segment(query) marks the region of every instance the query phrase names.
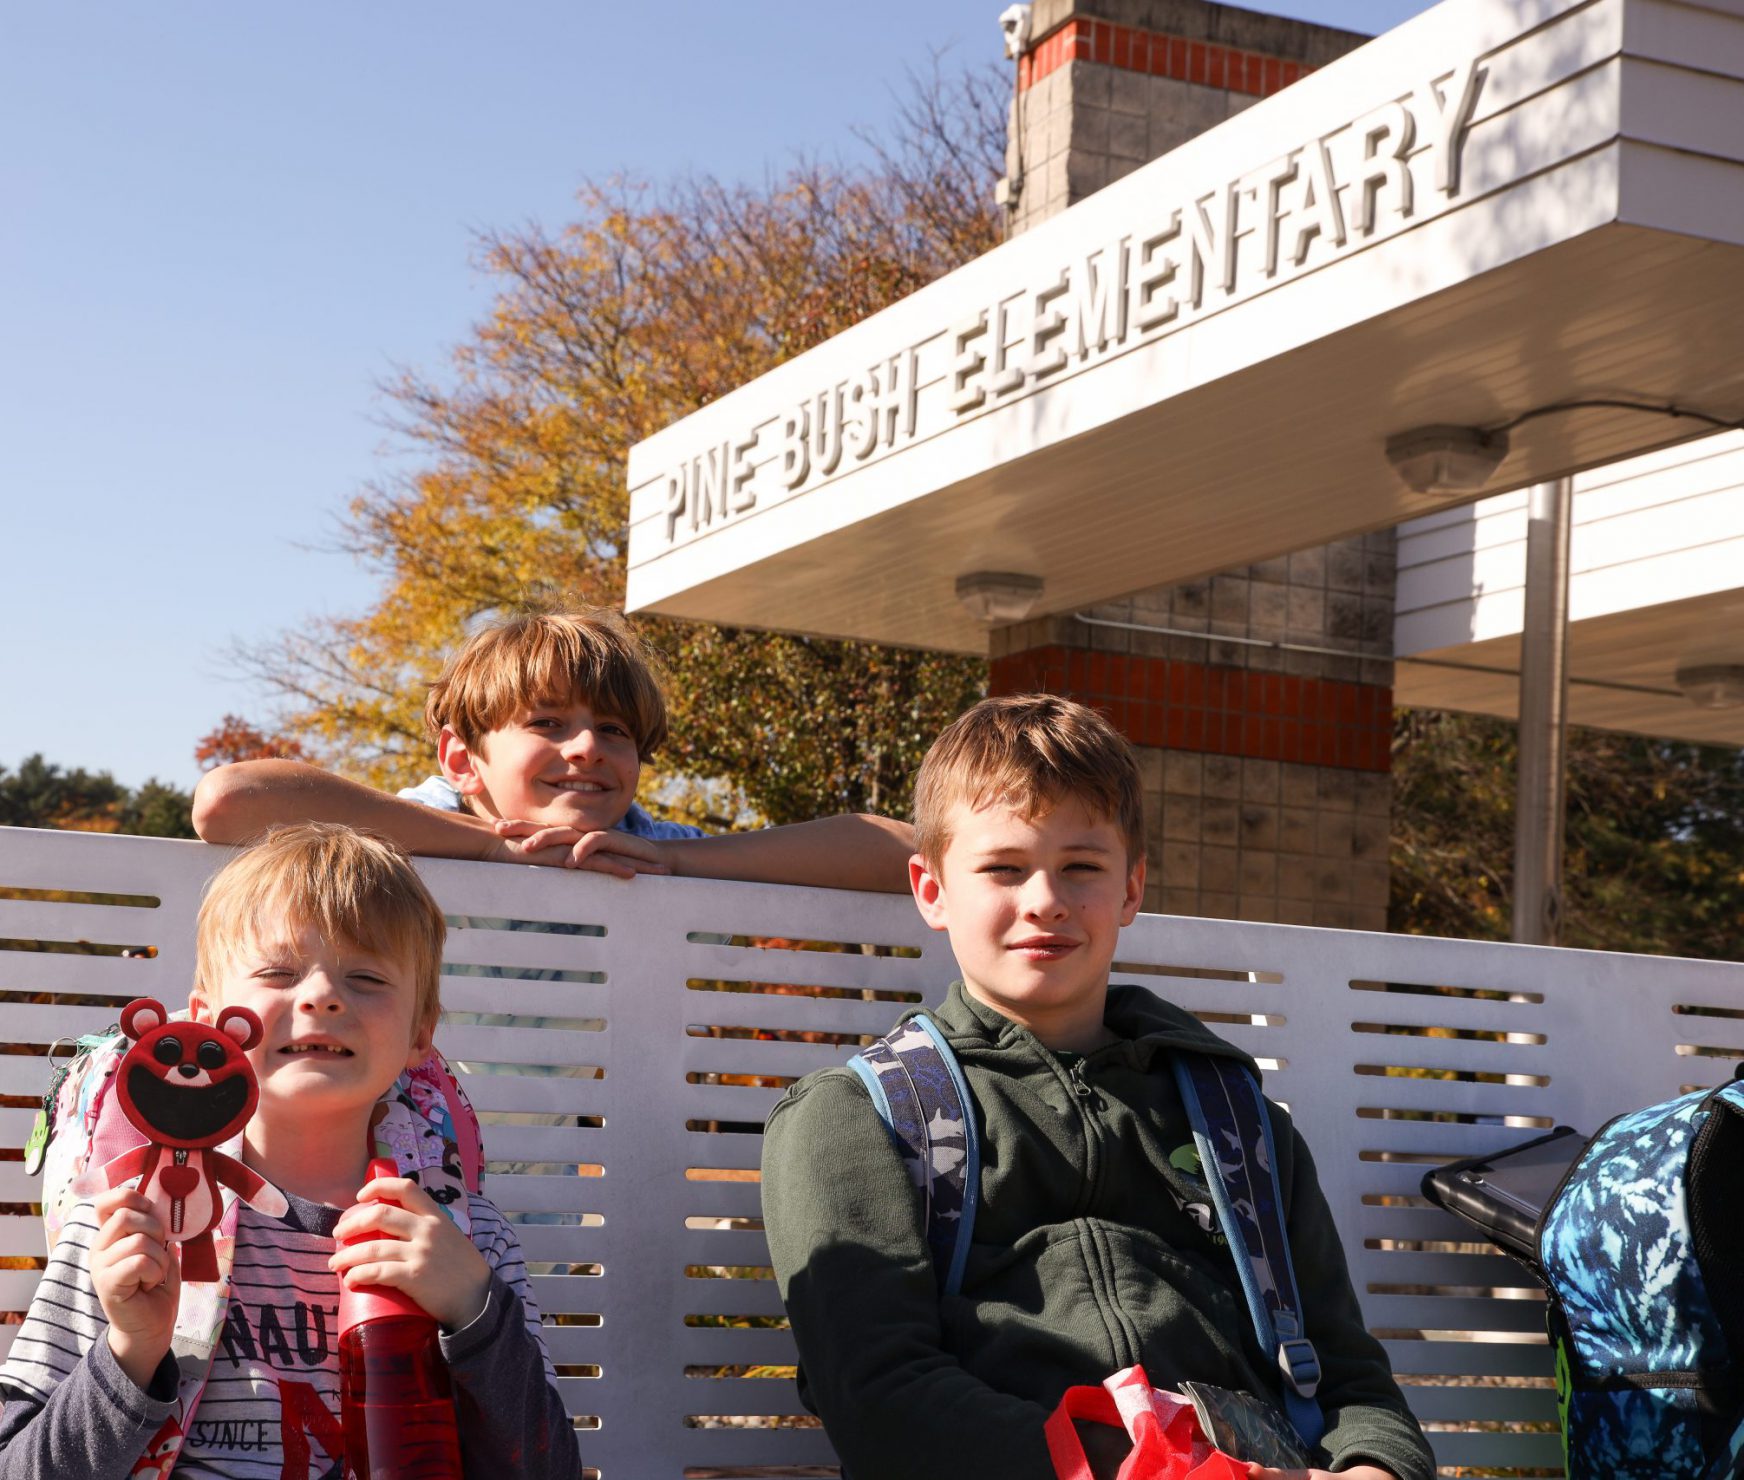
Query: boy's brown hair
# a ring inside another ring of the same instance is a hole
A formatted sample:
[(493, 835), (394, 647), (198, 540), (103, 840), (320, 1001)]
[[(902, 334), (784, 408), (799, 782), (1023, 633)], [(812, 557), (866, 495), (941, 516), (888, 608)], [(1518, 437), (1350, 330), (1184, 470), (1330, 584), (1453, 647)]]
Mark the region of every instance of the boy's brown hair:
[(936, 871), (950, 841), (947, 824), (951, 808), (960, 803), (973, 809), (1002, 800), (1028, 819), (1041, 814), (1066, 797), (1076, 798), (1093, 814), (1113, 820), (1125, 839), (1129, 866), (1144, 856), (1144, 809), (1136, 759), (1129, 743), (1098, 712), (1057, 695), (1035, 694), (985, 699), (956, 719), (933, 742), (918, 772), (913, 811), (917, 850)]
[(479, 749), (485, 734), (506, 724), (517, 712), (538, 703), (582, 701), (625, 722), (644, 761), (656, 753), (669, 734), (666, 707), (653, 654), (620, 614), (611, 609), (531, 610), (512, 615), (471, 635), (451, 657), (426, 697), (425, 723), (433, 736), (450, 725), (470, 749)]
[(336, 823), (310, 822), (274, 828), (227, 863), (207, 885), (196, 922), (196, 983), (216, 998), (224, 974), (247, 943), (275, 924), (313, 927), (323, 936), (405, 965), (416, 989), (416, 1024), (433, 1027), (439, 1011), (440, 966), (446, 931), (444, 916), (403, 850), (381, 837)]

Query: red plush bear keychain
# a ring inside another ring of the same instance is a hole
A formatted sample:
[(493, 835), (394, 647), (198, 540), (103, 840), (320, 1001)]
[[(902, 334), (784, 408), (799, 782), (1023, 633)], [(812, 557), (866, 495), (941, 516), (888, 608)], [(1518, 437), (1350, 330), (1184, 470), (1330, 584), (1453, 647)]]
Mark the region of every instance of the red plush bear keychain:
[(191, 1283), (210, 1283), (220, 1278), (212, 1232), (222, 1217), (221, 1183), (265, 1216), (281, 1217), (289, 1207), (282, 1193), (239, 1161), (213, 1148), (240, 1131), (256, 1109), (260, 1089), (245, 1051), (261, 1041), (262, 1023), (250, 1009), (234, 1006), (221, 1009), (215, 1024), (172, 1022), (158, 1001), (136, 998), (121, 1013), (122, 1032), (133, 1041), (116, 1068), (115, 1092), (125, 1115), (149, 1142), (75, 1178), (71, 1188), (82, 1197), (134, 1178), (165, 1227), (168, 1241), (181, 1244), (181, 1278)]

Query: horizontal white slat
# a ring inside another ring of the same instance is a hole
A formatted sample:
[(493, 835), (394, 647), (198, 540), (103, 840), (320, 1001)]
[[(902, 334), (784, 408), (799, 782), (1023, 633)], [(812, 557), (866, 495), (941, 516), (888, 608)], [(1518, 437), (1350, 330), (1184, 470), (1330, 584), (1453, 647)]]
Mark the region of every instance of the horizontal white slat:
[(444, 1024), (458, 1024), (457, 1014), (505, 1014), (524, 1019), (586, 1020), (603, 1022), (608, 998), (605, 986), (597, 984), (525, 980), (497, 977), (443, 976), (440, 992)]
[[(45, 1093), (51, 1080), (52, 1071), (46, 1059), (38, 1055), (0, 1054), (0, 1095), (38, 1097)], [(8, 1023), (8, 1032), (14, 1031), (15, 1025)], [(16, 1037), (10, 1037), (11, 1042), (21, 1041)]]
[[(548, 1073), (533, 1074), (463, 1073), (461, 1077), (465, 1092), (477, 1112), (536, 1113), (598, 1114), (609, 1092), (604, 1081), (595, 1077), (559, 1076)], [(437, 1045), (446, 1049), (444, 1035), (438, 1032)], [(450, 1055), (451, 1062), (464, 1067), (458, 1055)]]
[(33, 1202), (38, 1200), (41, 1185), (40, 1178), (27, 1174), (21, 1162), (0, 1161), (0, 1203)]
[(98, 904), (76, 904), (45, 900), (0, 898), (0, 939), (12, 941), (87, 942), (124, 946), (157, 944), (156, 937), (165, 930), (169, 921), (161, 909), (124, 908)]
[(189, 983), (187, 970), (168, 957), (144, 958), (0, 948), (0, 991), (11, 993), (100, 995), (115, 1000), (116, 1009), (135, 996), (153, 996), (175, 1009), (185, 1006)]
[(40, 1278), (39, 1271), (0, 1270), (0, 1311), (20, 1311), (26, 1308)]
[(841, 1065), (855, 1050), (854, 1045), (821, 1045), (781, 1041), (692, 1038), (686, 1037), (681, 1052), (685, 1072), (725, 1073), (793, 1077), (802, 1076), (817, 1069)]
[(462, 1061), (471, 1059), (492, 1063), (571, 1065), (599, 1065), (602, 1061), (604, 1035), (553, 1028), (526, 1028), (444, 1024), (438, 1035), (438, 1044), (451, 1060)]

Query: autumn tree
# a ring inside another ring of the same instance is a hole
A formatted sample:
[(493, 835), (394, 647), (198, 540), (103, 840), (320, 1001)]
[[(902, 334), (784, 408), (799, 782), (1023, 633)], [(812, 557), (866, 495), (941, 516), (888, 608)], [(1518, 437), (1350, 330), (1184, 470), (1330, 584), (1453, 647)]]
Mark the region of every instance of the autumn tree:
[(233, 714), (225, 714), (215, 728), (197, 741), (193, 757), (203, 771), (220, 765), (259, 759), (308, 759), (307, 754), (299, 741), (293, 737), (267, 733), (246, 719)]
[[(344, 523), (345, 544), (383, 574), (381, 597), (367, 613), (306, 628), (246, 657), (285, 702), (284, 728), (313, 751), (377, 785), (401, 784), (427, 772), (430, 746), (419, 721), (424, 690), (444, 656), (474, 623), (529, 597), (558, 592), (583, 603), (621, 605), (627, 537), (626, 453), (631, 445), (974, 257), (999, 238), (989, 190), (1002, 165), (1004, 84), (995, 73), (935, 76), (914, 88), (893, 130), (860, 165), (802, 162), (760, 186), (689, 177), (655, 190), (620, 180), (584, 189), (579, 220), (553, 233), (534, 226), (485, 236), (479, 257), (498, 288), (491, 314), (459, 348), (445, 380), (409, 372), (386, 388), (395, 428), (416, 459), (408, 475), (363, 489)], [(901, 810), (926, 741), (984, 688), (983, 663), (935, 654), (661, 621), (646, 628), (667, 659), (676, 743), (662, 759), (670, 776), (727, 780), (731, 795), (717, 807), (783, 821), (846, 809)]]
[[(1744, 754), (1738, 750), (1574, 727), (1569, 734), (1563, 945), (1732, 959), (1744, 958)], [(1511, 720), (1411, 709), (1395, 719), (1391, 926), (1398, 931), (1507, 940), (1510, 927), (1517, 733)]]

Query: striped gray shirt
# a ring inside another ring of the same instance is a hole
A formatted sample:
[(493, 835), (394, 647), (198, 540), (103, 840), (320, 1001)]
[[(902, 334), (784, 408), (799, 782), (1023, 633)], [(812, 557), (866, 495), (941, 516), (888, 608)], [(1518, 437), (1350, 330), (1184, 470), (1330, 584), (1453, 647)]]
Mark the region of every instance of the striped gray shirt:
[[(285, 1219), (271, 1219), (245, 1206), (240, 1213), (227, 1321), (175, 1469), (176, 1476), (279, 1480), (293, 1469), (312, 1480), (337, 1471), (340, 1454), (337, 1337), (338, 1278), (327, 1266), (339, 1210), (293, 1197)], [(573, 1457), (573, 1438), (539, 1334), (539, 1318), (514, 1230), (487, 1198), (470, 1198), (472, 1240), (494, 1272), (490, 1306), (470, 1327), (442, 1338), (459, 1387), (486, 1402), (462, 1404), (464, 1448), (511, 1461), (548, 1454), (562, 1429)], [(0, 1376), (8, 1403), (0, 1433), (7, 1475), (14, 1472), (14, 1448), (26, 1438), (15, 1404), (35, 1409), (80, 1368), (107, 1326), (89, 1278), (88, 1250), (98, 1228), (88, 1203), (70, 1216)], [(499, 1331), (510, 1292), (521, 1302), (525, 1336)], [(469, 1434), (467, 1426), (501, 1429), (505, 1406), (536, 1432)], [(492, 1396), (501, 1377), (521, 1392), (521, 1402), (503, 1405)], [(540, 1367), (546, 1392), (528, 1404), (526, 1390)], [(469, 1356), (503, 1348), (469, 1374)], [(575, 1474), (573, 1458), (553, 1472)], [(167, 1410), (180, 1421), (179, 1400)], [(506, 1358), (512, 1372), (493, 1370)]]

